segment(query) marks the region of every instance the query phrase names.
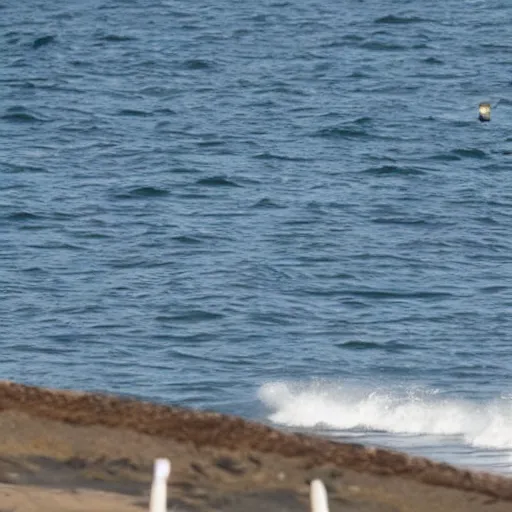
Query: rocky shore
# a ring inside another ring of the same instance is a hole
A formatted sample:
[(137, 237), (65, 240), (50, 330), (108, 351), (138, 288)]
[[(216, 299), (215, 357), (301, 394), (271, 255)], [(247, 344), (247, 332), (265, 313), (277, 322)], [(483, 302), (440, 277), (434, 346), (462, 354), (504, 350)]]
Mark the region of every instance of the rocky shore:
[(169, 508), (178, 511), (267, 512), (308, 511), (309, 481), (320, 477), (327, 487), (331, 511), (386, 512), (503, 511), (512, 509), (512, 479), (483, 473), (476, 473), (391, 451), (335, 442), (307, 435), (287, 433), (235, 417), (152, 404), (104, 395), (51, 390), (0, 381), (0, 512), (32, 510), (49, 511), (118, 511), (147, 510), (153, 459), (166, 456), (172, 460), (172, 472), (169, 484)]

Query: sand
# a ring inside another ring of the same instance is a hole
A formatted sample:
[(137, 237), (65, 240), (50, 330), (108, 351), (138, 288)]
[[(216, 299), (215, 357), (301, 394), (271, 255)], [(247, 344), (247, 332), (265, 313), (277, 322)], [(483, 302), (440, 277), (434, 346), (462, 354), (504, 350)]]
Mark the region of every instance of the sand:
[(153, 460), (158, 457), (169, 457), (173, 463), (169, 486), (169, 509), (188, 511), (256, 512), (261, 511), (308, 511), (309, 482), (320, 477), (326, 485), (332, 511), (385, 512), (499, 511), (512, 510), (512, 479), (483, 473), (476, 473), (391, 451), (335, 442), (307, 435), (287, 433), (235, 417), (152, 404), (103, 395), (49, 390), (0, 381), (0, 512), (33, 510), (42, 511), (127, 511), (147, 509)]

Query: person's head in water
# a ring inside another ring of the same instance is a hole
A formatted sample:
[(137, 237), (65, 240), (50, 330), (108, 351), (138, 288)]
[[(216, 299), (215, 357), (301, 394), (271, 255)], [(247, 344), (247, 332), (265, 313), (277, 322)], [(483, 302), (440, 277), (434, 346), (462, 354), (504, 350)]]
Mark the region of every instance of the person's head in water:
[(490, 121), (491, 113), (491, 105), (488, 103), (480, 103), (479, 108), (479, 120), (482, 122), (486, 122)]

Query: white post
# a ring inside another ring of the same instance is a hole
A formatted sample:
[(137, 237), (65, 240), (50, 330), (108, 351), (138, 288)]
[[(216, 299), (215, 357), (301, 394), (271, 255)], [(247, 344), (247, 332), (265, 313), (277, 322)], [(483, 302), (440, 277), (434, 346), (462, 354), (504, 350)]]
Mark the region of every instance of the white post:
[(160, 458), (155, 460), (154, 467), (153, 481), (152, 483), (150, 499), (150, 512), (167, 512), (167, 483), (171, 470), (171, 464), (168, 458)]
[(310, 494), (311, 512), (329, 512), (327, 492), (325, 487), (322, 481), (318, 479), (311, 481), (310, 490)]

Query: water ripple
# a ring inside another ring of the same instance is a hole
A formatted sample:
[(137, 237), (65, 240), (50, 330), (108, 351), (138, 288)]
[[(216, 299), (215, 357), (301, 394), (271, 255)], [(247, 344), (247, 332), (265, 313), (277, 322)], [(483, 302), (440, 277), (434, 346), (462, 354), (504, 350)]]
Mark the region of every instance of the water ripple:
[[(444, 2), (443, 6), (415, 0), (392, 10), (389, 2), (366, 2), (363, 9), (353, 9), (332, 0), (317, 2), (153, 2), (112, 0), (94, 6), (74, 2), (42, 3), (35, 9), (25, 2), (2, 2), (1, 11), (0, 183), (2, 376), (29, 383), (110, 391), (268, 420), (266, 406), (256, 394), (266, 382), (291, 381), (306, 392), (270, 386), (285, 395), (277, 414), (308, 397), (342, 397), (340, 406), (374, 404), (379, 414), (358, 417), (381, 432), (336, 430), (336, 435), (358, 435), (363, 440), (473, 465), (492, 454), (479, 441), (491, 439), (492, 422), (509, 418), (492, 407), (509, 391), (512, 288), (512, 230), (510, 56), (510, 6), (500, 1), (491, 9), (483, 3)], [(485, 408), (489, 422), (480, 434), (464, 429), (466, 438), (440, 435), (427, 444), (432, 425), (428, 405), (433, 403), (445, 427), (462, 400), (465, 418), (476, 418), (470, 409)], [(419, 411), (414, 437), (399, 437), (394, 415), (404, 408)], [(486, 468), (502, 471), (512, 455), (505, 428)], [(443, 398), (417, 410), (418, 388)], [(492, 122), (478, 122), (478, 103), (491, 102)]]

